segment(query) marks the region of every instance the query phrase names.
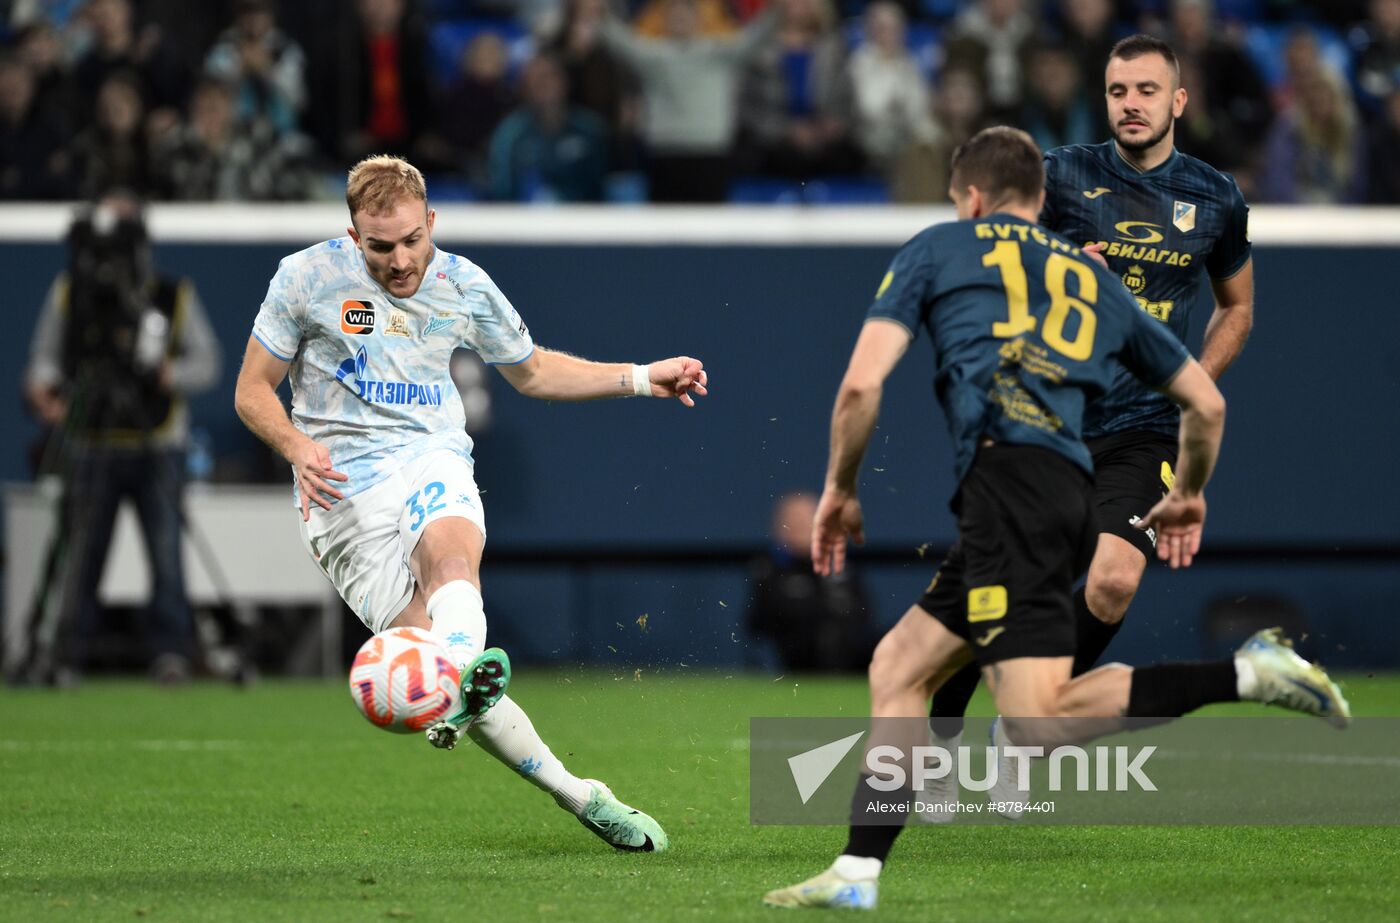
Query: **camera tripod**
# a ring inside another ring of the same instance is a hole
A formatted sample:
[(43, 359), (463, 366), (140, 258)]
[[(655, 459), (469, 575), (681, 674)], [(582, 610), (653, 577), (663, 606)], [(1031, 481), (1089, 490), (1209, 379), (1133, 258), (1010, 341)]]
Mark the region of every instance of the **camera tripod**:
[[(55, 509), (55, 525), (42, 558), (43, 566), (26, 619), (25, 650), (10, 653), (6, 676), (12, 683), (63, 684), (72, 665), (65, 659), (83, 639), (78, 637), (88, 606), (94, 604), (121, 501), (137, 499), (128, 486), (110, 487), (118, 491), (110, 523), (93, 521), (102, 512), (78, 509), (83, 479), (92, 477), (95, 466), (114, 464), (122, 451), (148, 464), (143, 476), (152, 477), (155, 503), (170, 505), (158, 515), (171, 514), (175, 525), (174, 554), (180, 555), (187, 536), (213, 584), (218, 609), (233, 612), (228, 582), (204, 534), (187, 518), (181, 498), (181, 474), (176, 468), (177, 453), (156, 443), (149, 413), (128, 370), (111, 361), (80, 365), (64, 421), (51, 435), (39, 467), (40, 474), (59, 471), (61, 487)], [(191, 606), (192, 623), (186, 653), (194, 654), (203, 639), (217, 639), (220, 630), (206, 615)], [(229, 677), (242, 685), (253, 677), (244, 648), (245, 632), (236, 620), (230, 632), (234, 637), (235, 662)], [(153, 558), (167, 549), (156, 548), (151, 519), (146, 515), (141, 521), (154, 580), (162, 565)], [(136, 424), (120, 448), (107, 439), (116, 420)], [(89, 530), (108, 528), (109, 539), (93, 544)], [(86, 564), (74, 555), (101, 554), (104, 559)], [(154, 593), (153, 585), (152, 610), (162, 602)], [(112, 476), (106, 470), (96, 477)]]

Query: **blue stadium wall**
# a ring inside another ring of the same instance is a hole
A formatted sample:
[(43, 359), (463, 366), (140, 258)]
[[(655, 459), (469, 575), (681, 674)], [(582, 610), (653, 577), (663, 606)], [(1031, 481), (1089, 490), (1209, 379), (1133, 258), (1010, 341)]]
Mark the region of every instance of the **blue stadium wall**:
[[(766, 654), (745, 641), (742, 620), (748, 593), (742, 555), (764, 547), (771, 502), (785, 490), (820, 488), (830, 404), (867, 302), (892, 252), (888, 246), (455, 246), (441, 242), (485, 267), (519, 308), (539, 343), (592, 357), (638, 361), (685, 353), (705, 359), (712, 393), (695, 411), (661, 401), (621, 401), (576, 405), (530, 402), (494, 380), (494, 427), (477, 441), (477, 471), (487, 509), (490, 540), (483, 574), (494, 639), (537, 661), (576, 660), (668, 669), (766, 663)], [(1112, 654), (1127, 661), (1198, 656), (1207, 648), (1199, 625), (1211, 600), (1283, 596), (1302, 608), (1310, 626), (1310, 649), (1335, 665), (1400, 667), (1400, 506), (1391, 483), (1400, 472), (1400, 314), (1396, 307), (1393, 248), (1256, 247), (1258, 322), (1248, 349), (1223, 382), (1230, 406), (1225, 452), (1213, 489), (1206, 546), (1199, 566), (1179, 575), (1154, 567)], [(936, 563), (912, 553), (927, 544), (930, 558), (952, 540), (950, 454), (931, 388), (931, 361), (926, 342), (917, 344), (891, 381), (864, 475), (867, 530), (880, 553), (863, 568), (881, 622), (894, 621), (927, 582)], [(221, 383), (192, 406), (222, 460), (252, 455), (252, 441), (231, 410), (235, 375), (253, 316), (279, 259), (294, 246), (223, 244), (165, 244), (156, 250), (162, 268), (195, 279), (227, 356)], [(28, 478), (25, 449), (38, 430), (22, 409), (18, 388), (38, 304), (65, 255), (56, 243), (0, 246), (11, 332), (0, 340), (0, 358), (16, 390), (0, 406), (6, 440), (0, 451), (0, 478)], [(1207, 311), (1197, 310), (1193, 346), (1198, 346)]]

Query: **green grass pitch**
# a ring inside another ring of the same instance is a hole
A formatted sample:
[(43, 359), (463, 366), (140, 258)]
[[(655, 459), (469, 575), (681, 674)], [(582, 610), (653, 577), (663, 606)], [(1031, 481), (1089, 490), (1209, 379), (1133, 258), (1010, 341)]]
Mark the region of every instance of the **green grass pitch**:
[[(669, 829), (674, 849), (663, 855), (614, 854), (537, 791), (469, 745), (450, 753), (432, 750), (421, 738), (387, 735), (362, 722), (341, 684), (269, 682), (245, 691), (210, 685), (164, 690), (137, 683), (93, 682), (74, 692), (0, 691), (0, 920), (495, 920), (774, 920), (786, 913), (760, 906), (761, 893), (819, 872), (843, 843), (844, 831), (831, 828), (752, 828), (747, 813), (747, 718), (751, 715), (864, 715), (864, 686), (856, 680), (609, 672), (519, 671), (512, 690), (556, 752), (579, 774), (608, 780), (620, 797), (654, 814)], [(1399, 833), (1387, 827), (1006, 827), (913, 828), (900, 840), (882, 882), (879, 919), (955, 921), (1391, 920), (1400, 901)], [(1400, 678), (1355, 676), (1347, 686), (1358, 715), (1400, 715)]]

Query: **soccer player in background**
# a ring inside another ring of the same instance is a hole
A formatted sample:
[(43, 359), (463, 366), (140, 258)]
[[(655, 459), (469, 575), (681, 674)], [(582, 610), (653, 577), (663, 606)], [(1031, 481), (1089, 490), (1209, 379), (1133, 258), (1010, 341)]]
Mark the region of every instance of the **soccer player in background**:
[[(497, 648), (485, 649), (486, 625), (478, 573), (486, 532), (463, 411), (449, 373), (449, 358), (456, 347), (472, 348), (524, 395), (549, 401), (639, 396), (676, 397), (687, 407), (706, 392), (707, 376), (700, 361), (682, 356), (644, 365), (602, 364), (536, 346), (518, 313), (484, 271), (467, 260), (436, 248), (422, 174), (398, 158), (377, 155), (355, 165), (348, 178), (349, 236), (326, 241), (282, 259), (254, 323), (237, 385), (236, 408), (247, 427), (293, 465), (304, 544), (345, 600), (373, 633), (404, 625), (426, 629), (442, 641), (462, 674), (463, 710), (427, 732), (433, 745), (450, 750), (464, 732), (490, 754), (551, 795), (594, 833), (619, 850), (662, 851), (669, 840), (656, 820), (621, 803), (603, 783), (573, 776), (540, 738), (524, 711), (505, 693), (510, 677), (509, 657)], [(275, 392), (290, 372), (292, 397), (290, 420)]]
[[(1077, 640), (1071, 589), (1093, 556), (1097, 538), (1091, 458), (1082, 438), (1085, 404), (1112, 386), (1121, 364), (1147, 387), (1161, 389), (1182, 407), (1177, 475), (1168, 494), (1145, 513), (1143, 527), (1159, 530), (1157, 553), (1174, 567), (1189, 566), (1199, 546), (1206, 508), (1202, 492), (1219, 453), (1225, 404), (1213, 381), (1181, 343), (1141, 310), (1116, 277), (1067, 239), (1035, 225), (1045, 195), (1041, 153), (1026, 133), (1001, 126), (980, 132), (953, 155), (950, 192), (961, 220), (927, 228), (896, 254), (860, 334), (833, 408), (830, 460), (813, 536), (813, 566), (821, 573), (841, 571), (848, 537), (863, 543), (862, 510), (856, 493), (860, 463), (878, 415), (884, 382), (920, 328), (926, 328), (935, 352), (935, 387), (954, 445), (959, 539), (923, 596), (881, 640), (869, 669), (872, 723), (866, 749), (893, 744), (902, 752), (907, 787), (912, 749), (927, 744), (926, 701), (944, 680), (975, 658), (1002, 714), (996, 744), (1051, 747), (1121, 730), (1129, 719), (1177, 717), (1208, 703), (1249, 699), (1318, 714), (1343, 727), (1350, 713), (1342, 694), (1321, 669), (1299, 658), (1273, 629), (1257, 633), (1229, 660), (1132, 668), (1113, 663), (1071, 679)], [(766, 894), (765, 904), (792, 907), (875, 907), (878, 875), (915, 798), (912, 790), (879, 791), (862, 775), (854, 793), (849, 841), (831, 868), (810, 880)], [(1033, 718), (1094, 718), (1095, 722), (1035, 722)]]
[[(1046, 197), (1039, 223), (1102, 256), (1143, 312), (1184, 343), (1193, 310), (1213, 301), (1199, 364), (1216, 381), (1241, 353), (1252, 326), (1254, 287), (1246, 204), (1232, 177), (1174, 149), (1174, 124), (1187, 103), (1175, 54), (1166, 43), (1145, 34), (1120, 40), (1111, 51), (1105, 74), (1108, 119), (1115, 137), (1101, 144), (1060, 147), (1046, 152)], [(1177, 454), (1178, 409), (1171, 401), (1119, 367), (1105, 395), (1086, 410), (1083, 434), (1093, 460), (1099, 536), (1085, 585), (1073, 594), (1078, 637), (1073, 666), (1075, 676), (1091, 670), (1117, 633), (1153, 553), (1156, 531), (1139, 527), (1147, 511), (1171, 489)], [(966, 708), (980, 676), (971, 665), (939, 689), (929, 712), (935, 743), (957, 753)], [(957, 798), (956, 773), (939, 780), (937, 796), (947, 801)], [(1001, 785), (1014, 787), (1015, 762), (1002, 766)], [(922, 818), (934, 822), (951, 819), (953, 814), (929, 811)]]

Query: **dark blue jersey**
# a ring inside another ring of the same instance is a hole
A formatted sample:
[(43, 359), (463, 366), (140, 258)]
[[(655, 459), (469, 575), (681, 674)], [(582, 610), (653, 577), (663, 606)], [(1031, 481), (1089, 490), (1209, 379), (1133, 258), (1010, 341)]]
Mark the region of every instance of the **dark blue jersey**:
[(1037, 445), (1054, 450), (1092, 474), (1091, 457), (1082, 440), (1082, 418), (1086, 404), (1107, 390), (1120, 363), (1153, 387), (1167, 383), (1189, 358), (1184, 346), (1143, 313), (1115, 276), (1083, 255), (1078, 246), (1021, 218), (999, 215), (932, 226), (911, 239), (896, 255), (867, 316), (895, 321), (914, 334), (927, 327), (935, 352), (935, 389), (954, 443), (956, 477), (961, 483), (983, 436), (1001, 443)]
[[(1046, 152), (1046, 200), (1040, 223), (1080, 245), (1102, 242), (1109, 267), (1135, 297), (1139, 306), (1184, 342), (1193, 308), (1214, 303), (1210, 280), (1228, 279), (1243, 268), (1252, 255), (1247, 233), (1248, 208), (1233, 178), (1190, 156), (1175, 151), (1166, 162), (1151, 171), (1140, 172), (1122, 159), (1113, 140), (1102, 144), (1066, 146)], [(1119, 370), (1105, 397), (1089, 409), (1085, 424), (1086, 439), (1139, 428), (1175, 435), (1179, 411), (1170, 401), (1146, 387), (1125, 370)]]

